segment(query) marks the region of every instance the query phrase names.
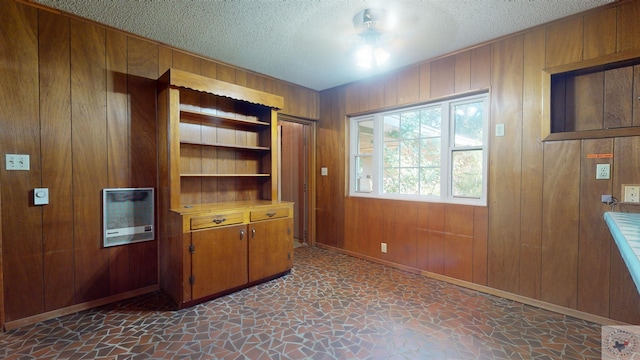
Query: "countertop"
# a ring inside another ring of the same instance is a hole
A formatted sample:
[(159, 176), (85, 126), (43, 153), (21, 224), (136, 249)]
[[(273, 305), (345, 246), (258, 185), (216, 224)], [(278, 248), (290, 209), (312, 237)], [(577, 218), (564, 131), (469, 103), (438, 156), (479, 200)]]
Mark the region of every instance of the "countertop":
[(605, 212), (604, 218), (615, 241), (625, 263), (629, 270), (638, 291), (640, 294), (640, 213)]

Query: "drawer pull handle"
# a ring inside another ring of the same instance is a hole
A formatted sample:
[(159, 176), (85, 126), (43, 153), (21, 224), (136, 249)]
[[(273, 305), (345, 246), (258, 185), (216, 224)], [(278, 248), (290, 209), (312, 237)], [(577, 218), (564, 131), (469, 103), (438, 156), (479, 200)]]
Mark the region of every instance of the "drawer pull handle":
[(269, 212), (265, 214), (269, 217), (272, 217), (276, 215), (276, 212)]
[(226, 218), (216, 218), (212, 220), (215, 224), (220, 224), (225, 221), (226, 221)]

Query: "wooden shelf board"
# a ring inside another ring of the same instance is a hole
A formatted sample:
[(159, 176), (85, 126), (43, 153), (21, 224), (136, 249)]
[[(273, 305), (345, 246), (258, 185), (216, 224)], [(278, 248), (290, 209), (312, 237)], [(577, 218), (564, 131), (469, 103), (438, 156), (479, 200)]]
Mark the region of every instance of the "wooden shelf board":
[(270, 174), (180, 174), (181, 177), (270, 177)]
[(196, 110), (180, 108), (181, 118), (189, 120), (204, 121), (211, 122), (221, 126), (232, 128), (239, 126), (256, 128), (255, 127), (267, 128), (271, 125), (269, 123), (255, 120), (244, 119), (198, 111)]
[(204, 143), (193, 141), (187, 141), (181, 140), (180, 142), (181, 144), (196, 145), (213, 147), (228, 148), (244, 150), (270, 151), (270, 147), (250, 146), (223, 144)]
[(627, 128), (606, 129), (592, 130), (578, 131), (558, 132), (552, 133), (543, 138), (543, 141), (575, 140), (584, 139), (589, 139), (608, 138), (615, 137), (636, 136), (640, 135), (640, 127), (625, 127)]

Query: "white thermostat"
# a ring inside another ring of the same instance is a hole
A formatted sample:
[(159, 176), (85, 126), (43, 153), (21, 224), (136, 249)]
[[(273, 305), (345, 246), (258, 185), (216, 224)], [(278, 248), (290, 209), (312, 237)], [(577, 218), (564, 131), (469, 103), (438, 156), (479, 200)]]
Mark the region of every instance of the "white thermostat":
[(49, 192), (48, 188), (35, 188), (33, 192), (34, 195), (33, 200), (34, 205), (45, 205), (49, 204)]

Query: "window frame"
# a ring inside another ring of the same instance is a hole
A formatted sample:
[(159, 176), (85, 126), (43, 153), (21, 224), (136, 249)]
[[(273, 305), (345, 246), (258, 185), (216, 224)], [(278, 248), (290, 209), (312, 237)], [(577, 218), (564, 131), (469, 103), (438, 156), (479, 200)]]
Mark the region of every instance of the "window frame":
[[(487, 206), (489, 135), (490, 112), (489, 92), (482, 92), (468, 95), (441, 99), (437, 101), (361, 115), (348, 117), (349, 133), (349, 168), (347, 181), (349, 192), (349, 196), (356, 197), (457, 204), (481, 206)], [(382, 189), (383, 170), (384, 132), (384, 117), (390, 115), (399, 115), (407, 112), (436, 107), (441, 107), (440, 162), (440, 195), (427, 195), (384, 193)], [(453, 173), (453, 154), (457, 151), (471, 151), (474, 150), (482, 150), (482, 195), (478, 198), (453, 196)], [(479, 101), (483, 103), (482, 145), (477, 146), (455, 147), (455, 124), (453, 113), (456, 105), (462, 105)], [(371, 167), (372, 191), (356, 191), (358, 184), (356, 164), (358, 158), (363, 158), (371, 156)], [(359, 145), (359, 124), (363, 121), (373, 121), (373, 150), (371, 154), (361, 154), (357, 153)]]

